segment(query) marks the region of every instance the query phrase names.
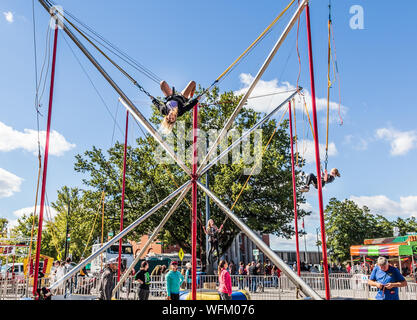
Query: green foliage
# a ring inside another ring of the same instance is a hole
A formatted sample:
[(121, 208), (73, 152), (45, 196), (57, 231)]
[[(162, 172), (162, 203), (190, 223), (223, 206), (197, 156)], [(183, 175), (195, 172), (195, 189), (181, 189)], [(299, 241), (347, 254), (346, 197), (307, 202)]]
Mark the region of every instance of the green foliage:
[(399, 217), (394, 221), (390, 221), (386, 218), (378, 214), (372, 214), (369, 209), (365, 205), (361, 208), (353, 201), (346, 199), (342, 202), (333, 197), (325, 208), (325, 215), (327, 246), (330, 255), (336, 260), (346, 260), (350, 258), (350, 246), (363, 244), (365, 239), (381, 238), (393, 236), (393, 227), (396, 226), (400, 228), (400, 235), (404, 235), (408, 232), (417, 232), (417, 222), (414, 217), (403, 219)]
[(5, 234), (7, 229), (8, 224), (8, 220), (5, 218), (0, 218), (0, 236), (2, 237), (4, 236), (5, 238)]

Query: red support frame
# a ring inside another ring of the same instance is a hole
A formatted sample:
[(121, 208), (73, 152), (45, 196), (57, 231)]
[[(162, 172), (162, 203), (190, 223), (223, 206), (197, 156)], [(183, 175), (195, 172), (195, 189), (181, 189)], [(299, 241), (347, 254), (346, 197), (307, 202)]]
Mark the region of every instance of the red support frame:
[(297, 267), (297, 272), (300, 277), (300, 257), (299, 246), (298, 223), (297, 203), (296, 184), (295, 174), (294, 155), (293, 138), (292, 119), (292, 115), (291, 100), (289, 103), (289, 123), (290, 133), (291, 155), (292, 176), (293, 194), (293, 199), (295, 227), (296, 245)]
[(196, 104), (193, 110), (193, 145), (192, 168), (192, 289), (192, 300), (196, 300), (196, 275), (197, 259), (196, 261), (197, 253), (197, 176), (198, 154), (198, 108), (199, 104)]
[(197, 176), (198, 154), (198, 144), (197, 146), (198, 138), (198, 103), (193, 110), (193, 145), (192, 168), (192, 300), (196, 300), (196, 268), (197, 260), (196, 262), (197, 250), (197, 201)]
[[(126, 170), (127, 147), (128, 129), (129, 111), (126, 111), (126, 122), (125, 135), (124, 148), (123, 169), (122, 191), (121, 206), (120, 228), (120, 232), (124, 231), (123, 230), (124, 208), (125, 192)], [(120, 279), (121, 269), (121, 261), (122, 243), (123, 239), (119, 239), (118, 261), (118, 266), (117, 281), (121, 280)]]
[(307, 4), (305, 9), (306, 11), (306, 21), (307, 29), (308, 47), (310, 74), (311, 89), (312, 103), (313, 123), (314, 127), (314, 134), (315, 154), (317, 174), (318, 196), (319, 205), (320, 221), (321, 234), (322, 242), (323, 266), (324, 272), (325, 288), (326, 300), (330, 300), (330, 294), (329, 277), (328, 270), (327, 251), (325, 231), (324, 215), (323, 204), (322, 189), (320, 161), (318, 133), (317, 116), (316, 105), (315, 86), (314, 77), (313, 58), (312, 49), (311, 32), (310, 17), (309, 4)]
[(42, 180), (41, 199), (39, 216), (37, 238), (36, 254), (35, 263), (34, 277), (33, 288), (33, 294), (36, 298), (37, 294), (38, 281), (39, 265), (40, 256), (42, 233), (43, 217), (45, 201), (46, 182), (49, 150), (49, 143), (52, 111), (54, 88), (55, 71), (56, 61), (56, 57), (58, 34), (58, 25), (56, 22), (55, 27), (54, 35), (53, 56), (51, 74), (50, 89), (49, 98), (48, 115), (46, 137), (45, 149), (44, 154), (44, 159)]

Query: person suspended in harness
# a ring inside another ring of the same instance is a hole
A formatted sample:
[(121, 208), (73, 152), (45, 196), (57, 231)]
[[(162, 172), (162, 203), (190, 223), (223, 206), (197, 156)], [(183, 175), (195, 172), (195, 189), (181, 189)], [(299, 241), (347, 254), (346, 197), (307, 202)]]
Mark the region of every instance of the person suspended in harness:
[(209, 254), (210, 260), (213, 261), (213, 259), (212, 255), (215, 249), (216, 251), (217, 257), (219, 260), (220, 256), (219, 249), (218, 236), (221, 231), (223, 227), (223, 223), (218, 229), (217, 227), (212, 219), (209, 219), (207, 226), (207, 230), (203, 225), (203, 229), (205, 233), (205, 234), (209, 236), (210, 247)]
[[(340, 173), (339, 173), (338, 169), (334, 168), (330, 171), (330, 174), (328, 174), (327, 170), (325, 170), (321, 177), (322, 185), (323, 186), (334, 181), (336, 177), (340, 177)], [(305, 186), (302, 187), (300, 191), (303, 192), (308, 192), (310, 189), (310, 184), (314, 184), (313, 185), (316, 189), (318, 188), (317, 183), (317, 177), (312, 173), (310, 173), (307, 177)]]
[(164, 133), (170, 133), (178, 117), (180, 117), (185, 113), (193, 108), (198, 102), (198, 98), (190, 99), (194, 94), (196, 87), (195, 81), (190, 81), (183, 91), (179, 93), (175, 91), (175, 88), (171, 88), (166, 81), (160, 81), (160, 87), (165, 97), (165, 102), (161, 101), (155, 98), (152, 99), (153, 104), (157, 107), (164, 118), (161, 124), (161, 128)]

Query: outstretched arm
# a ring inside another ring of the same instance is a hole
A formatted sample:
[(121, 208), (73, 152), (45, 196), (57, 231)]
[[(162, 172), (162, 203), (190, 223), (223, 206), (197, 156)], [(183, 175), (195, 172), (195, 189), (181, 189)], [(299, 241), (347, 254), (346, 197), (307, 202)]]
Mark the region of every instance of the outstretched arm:
[(223, 227), (223, 223), (218, 230), (219, 234), (220, 233)]
[(328, 173), (326, 169), (325, 168), (324, 175), (324, 181), (327, 182), (328, 178)]
[(198, 99), (196, 98), (191, 100), (188, 102), (189, 103), (185, 105), (182, 110), (182, 114), (187, 112), (193, 108), (198, 102)]

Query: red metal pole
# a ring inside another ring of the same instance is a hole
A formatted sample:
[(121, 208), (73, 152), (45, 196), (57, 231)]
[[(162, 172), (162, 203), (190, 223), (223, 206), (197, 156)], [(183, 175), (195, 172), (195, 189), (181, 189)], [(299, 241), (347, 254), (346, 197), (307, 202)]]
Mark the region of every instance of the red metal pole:
[(193, 146), (192, 169), (192, 300), (196, 300), (196, 275), (197, 259), (196, 261), (197, 253), (197, 191), (197, 174), (198, 156), (197, 149), (198, 127), (198, 103), (193, 110)]
[[(122, 191), (121, 207), (120, 228), (120, 232), (124, 231), (123, 230), (124, 207), (125, 193), (125, 189), (126, 169), (127, 147), (128, 128), (129, 112), (130, 111), (126, 111), (126, 121), (125, 136), (124, 149), (123, 170)], [(120, 279), (121, 267), (121, 261), (122, 243), (123, 239), (119, 239), (118, 264), (118, 268), (117, 281), (121, 280)]]
[(330, 291), (328, 270), (327, 251), (325, 231), (324, 215), (323, 204), (322, 189), (319, 148), (318, 133), (317, 117), (316, 106), (315, 87), (314, 78), (313, 59), (312, 50), (311, 31), (310, 18), (309, 6), (307, 3), (306, 8), (306, 23), (307, 27), (308, 47), (309, 56), (310, 76), (311, 85), (312, 105), (314, 132), (315, 153), (317, 174), (318, 196), (319, 205), (320, 221), (322, 244), (323, 263), (325, 286), (326, 299), (329, 300), (330, 298)]
[(297, 272), (300, 277), (300, 261), (299, 244), (298, 225), (297, 204), (296, 184), (295, 175), (294, 155), (293, 140), (292, 120), (292, 116), (291, 101), (289, 103), (289, 121), (290, 131), (291, 153), (292, 174), (293, 196), (294, 215), (295, 223), (295, 227), (296, 243), (297, 265)]
[(38, 225), (37, 242), (35, 263), (33, 291), (33, 295), (36, 296), (37, 292), (39, 266), (42, 232), (43, 216), (45, 201), (45, 197), (46, 183), (48, 160), (50, 131), (51, 121), (52, 107), (54, 88), (55, 69), (56, 61), (57, 42), (58, 36), (58, 26), (56, 22), (55, 29), (54, 38), (53, 55), (50, 86), (49, 100), (48, 115), (45, 147), (44, 156), (43, 173), (42, 180), (41, 199), (39, 217)]

